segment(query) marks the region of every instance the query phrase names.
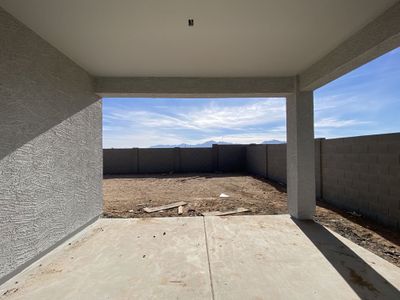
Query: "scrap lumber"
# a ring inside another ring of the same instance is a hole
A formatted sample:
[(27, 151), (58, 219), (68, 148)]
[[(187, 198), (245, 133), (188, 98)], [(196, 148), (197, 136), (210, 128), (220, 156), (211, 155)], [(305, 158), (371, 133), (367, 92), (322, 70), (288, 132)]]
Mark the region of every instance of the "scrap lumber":
[(183, 214), (183, 206), (182, 205), (178, 207), (178, 215), (179, 215)]
[(223, 212), (219, 211), (203, 212), (202, 215), (205, 216), (222, 216), (235, 214), (245, 212), (251, 211), (249, 209), (243, 208), (241, 207), (234, 210), (227, 211)]
[(173, 203), (156, 207), (147, 207), (143, 208), (144, 211), (148, 213), (150, 213), (165, 210), (178, 207), (181, 206), (183, 206), (187, 204), (186, 202), (181, 201), (179, 202)]

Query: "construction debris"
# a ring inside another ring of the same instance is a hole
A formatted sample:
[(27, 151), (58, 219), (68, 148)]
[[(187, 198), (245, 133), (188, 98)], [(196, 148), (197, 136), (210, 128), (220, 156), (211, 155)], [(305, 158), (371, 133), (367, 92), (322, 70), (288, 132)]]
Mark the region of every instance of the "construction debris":
[(178, 209), (178, 215), (184, 214), (183, 213), (183, 206), (179, 206)]
[(251, 211), (249, 209), (243, 208), (242, 209), (241, 207), (234, 210), (227, 211), (223, 212), (218, 211), (204, 212), (201, 214), (204, 216), (219, 216), (230, 215), (245, 212)]
[(228, 198), (229, 196), (229, 195), (222, 193), (218, 196), (221, 198)]
[(188, 203), (181, 201), (179, 202), (173, 203), (156, 207), (152, 207), (152, 208), (147, 207), (143, 208), (144, 211), (148, 213), (150, 213), (165, 210), (177, 207), (186, 205)]
[(347, 213), (356, 217), (361, 217), (362, 215), (354, 211), (350, 212), (352, 211), (348, 211)]

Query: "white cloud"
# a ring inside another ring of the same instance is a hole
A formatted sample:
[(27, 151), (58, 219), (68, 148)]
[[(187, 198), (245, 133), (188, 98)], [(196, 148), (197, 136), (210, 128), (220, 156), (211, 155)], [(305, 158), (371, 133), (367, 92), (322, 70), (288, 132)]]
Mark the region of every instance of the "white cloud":
[[(108, 107), (104, 114), (103, 139), (105, 148), (112, 147), (116, 148), (147, 147), (158, 144), (178, 144), (182, 143), (195, 144), (211, 140), (238, 143), (259, 143), (266, 140), (276, 139), (286, 141), (286, 128), (285, 124), (286, 114), (285, 101), (280, 97), (279, 99), (251, 99), (247, 102), (240, 99), (240, 105), (227, 104), (216, 100), (207, 100), (207, 105), (201, 104), (193, 106), (165, 106), (156, 105), (149, 108), (134, 109), (130, 106), (124, 107)], [(315, 129), (317, 136), (325, 137), (337, 136), (338, 129), (356, 131), (360, 125), (372, 124), (371, 122), (358, 120), (355, 114), (347, 115), (350, 112), (370, 109), (372, 105), (378, 105), (370, 103), (360, 107), (360, 96), (348, 96), (340, 94), (319, 97), (315, 112)]]
[(103, 136), (103, 148), (122, 148), (143, 147), (147, 147), (158, 144), (179, 144), (183, 142), (182, 140), (185, 139), (185, 141), (190, 143), (195, 142), (182, 136), (171, 133), (167, 133), (162, 131), (156, 131), (144, 129), (145, 130), (138, 130), (134, 132), (118, 132), (107, 134), (106, 132)]
[(205, 139), (199, 142), (204, 142), (208, 140), (213, 140), (219, 142), (228, 142), (240, 144), (259, 143), (260, 143), (264, 141), (271, 140), (276, 139), (274, 140), (286, 141), (286, 132), (282, 132), (274, 134), (267, 131), (264, 133), (256, 133), (234, 134), (230, 134), (217, 136), (213, 136), (207, 139)]
[[(264, 99), (259, 101), (237, 106), (224, 106), (215, 102), (208, 106), (174, 114), (151, 112), (146, 110), (136, 111), (126, 111), (116, 108), (103, 117), (105, 121), (111, 123), (114, 121), (124, 121), (128, 127), (144, 127), (168, 129), (188, 129), (200, 131), (206, 131), (212, 129), (240, 129), (244, 127), (260, 125), (285, 120), (285, 102), (280, 99)], [(107, 130), (109, 130), (111, 125), (107, 125)], [(173, 109), (168, 110), (173, 112)]]
[(316, 121), (315, 124), (315, 128), (337, 128), (348, 127), (358, 125), (370, 124), (370, 122), (364, 121), (360, 121), (352, 119), (344, 120), (333, 118), (323, 118), (321, 119)]
[[(247, 102), (242, 100), (240, 105), (227, 105), (217, 100), (211, 102), (207, 100), (208, 105), (204, 105), (185, 107), (163, 107), (161, 111), (159, 106), (152, 106), (148, 109), (136, 109), (120, 107), (109, 107), (104, 111), (103, 142), (103, 148), (118, 148), (147, 147), (158, 144), (178, 144), (182, 143), (195, 144), (210, 140), (223, 141), (237, 143), (257, 143), (271, 139), (285, 139), (285, 127), (279, 125), (285, 121), (285, 101), (281, 99), (252, 99)], [(276, 126), (270, 133), (266, 127)]]
[(254, 103), (238, 106), (228, 107), (214, 104), (201, 110), (189, 112), (187, 115), (180, 114), (181, 117), (191, 124), (199, 128), (205, 129), (220, 128), (229, 128), (240, 129), (244, 127), (264, 124), (268, 124), (273, 122), (282, 121), (285, 119), (285, 102), (273, 99), (269, 99), (268, 101), (265, 100)]

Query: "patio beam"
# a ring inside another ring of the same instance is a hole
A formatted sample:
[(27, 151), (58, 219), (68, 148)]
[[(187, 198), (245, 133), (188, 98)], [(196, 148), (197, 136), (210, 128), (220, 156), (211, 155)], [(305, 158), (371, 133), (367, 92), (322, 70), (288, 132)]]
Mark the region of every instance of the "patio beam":
[(313, 107), (313, 92), (302, 92), (297, 89), (296, 92), (287, 97), (286, 105), (287, 117), (287, 185), (289, 214), (293, 217), (299, 219), (312, 219), (315, 213), (316, 199), (315, 183), (314, 132)]
[(102, 97), (176, 97), (180, 98), (189, 97), (256, 97), (283, 97), (294, 92), (294, 82), (293, 77), (257, 77), (233, 78), (229, 77), (223, 78), (189, 77), (99, 77), (95, 79), (95, 90), (98, 95)]
[(333, 50), (306, 70), (300, 74), (300, 90), (305, 91), (312, 91), (328, 83), (378, 57), (400, 46), (400, 2), (398, 2), (382, 14)]

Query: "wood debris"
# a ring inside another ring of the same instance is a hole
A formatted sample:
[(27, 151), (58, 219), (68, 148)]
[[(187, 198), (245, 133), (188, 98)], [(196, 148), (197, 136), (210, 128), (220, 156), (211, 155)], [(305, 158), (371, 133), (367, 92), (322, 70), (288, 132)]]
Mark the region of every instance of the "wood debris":
[(165, 210), (177, 207), (186, 205), (188, 203), (181, 201), (179, 202), (173, 203), (156, 207), (147, 207), (143, 208), (144, 211), (148, 213), (150, 213)]
[(241, 207), (234, 210), (227, 211), (223, 212), (219, 211), (203, 212), (202, 215), (205, 216), (221, 216), (235, 214), (245, 212), (251, 211), (249, 209), (243, 208)]

